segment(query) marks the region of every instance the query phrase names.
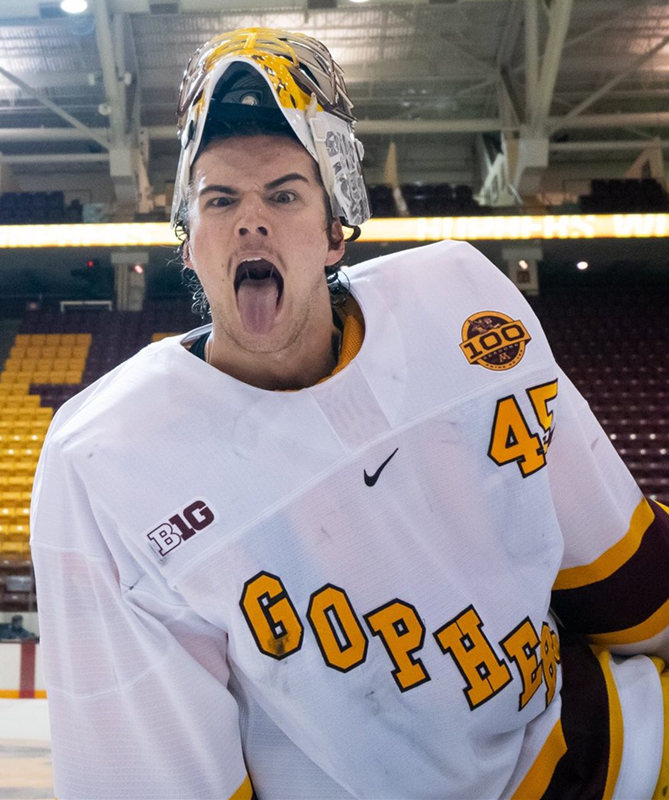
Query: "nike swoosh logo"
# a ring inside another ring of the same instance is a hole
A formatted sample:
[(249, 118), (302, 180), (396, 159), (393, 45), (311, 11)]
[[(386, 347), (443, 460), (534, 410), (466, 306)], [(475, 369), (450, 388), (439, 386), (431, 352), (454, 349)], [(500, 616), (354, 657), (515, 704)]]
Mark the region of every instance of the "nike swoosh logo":
[(399, 448), (397, 448), (391, 454), (379, 467), (372, 475), (368, 475), (367, 471), (364, 469), (364, 481), (367, 486), (372, 487), (376, 484), (380, 475), (383, 470), (394, 456), (397, 452)]

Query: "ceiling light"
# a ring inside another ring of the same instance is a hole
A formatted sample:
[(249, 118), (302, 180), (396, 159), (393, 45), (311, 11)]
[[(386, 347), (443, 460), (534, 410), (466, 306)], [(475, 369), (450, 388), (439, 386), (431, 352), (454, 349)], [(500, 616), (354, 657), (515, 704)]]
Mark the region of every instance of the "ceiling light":
[(578, 261), (576, 265), (577, 269), (581, 270), (581, 271), (585, 270), (589, 267), (589, 263), (586, 261)]
[(88, 10), (88, 4), (87, 0), (61, 0), (60, 7), (64, 12), (71, 14), (78, 14)]

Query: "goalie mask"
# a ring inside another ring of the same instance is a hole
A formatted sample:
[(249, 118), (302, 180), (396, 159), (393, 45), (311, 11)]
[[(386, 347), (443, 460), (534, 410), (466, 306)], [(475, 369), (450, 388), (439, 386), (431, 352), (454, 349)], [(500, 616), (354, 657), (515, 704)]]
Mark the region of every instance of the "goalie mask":
[(247, 121), (268, 132), (285, 131), (293, 134), (317, 162), (322, 181), (329, 198), (333, 216), (348, 226), (360, 225), (370, 217), (369, 201), (361, 167), (363, 148), (353, 131), (355, 120), (351, 113), (352, 105), (347, 93), (341, 68), (335, 63), (326, 47), (318, 41), (303, 34), (263, 28), (248, 28), (218, 35), (197, 50), (190, 59), (180, 87), (177, 128), (181, 147), (172, 208), (172, 223), (174, 227), (186, 197), (192, 166), (204, 141), (217, 132), (234, 131), (236, 126)]

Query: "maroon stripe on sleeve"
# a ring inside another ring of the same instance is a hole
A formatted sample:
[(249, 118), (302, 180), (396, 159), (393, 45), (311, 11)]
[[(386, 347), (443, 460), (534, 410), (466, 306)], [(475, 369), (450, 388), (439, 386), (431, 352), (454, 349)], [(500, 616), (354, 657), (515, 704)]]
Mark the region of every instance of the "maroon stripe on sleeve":
[(669, 515), (656, 503), (649, 501), (656, 517), (644, 533), (640, 546), (631, 558), (608, 578), (585, 586), (572, 589), (554, 590), (552, 596), (552, 606), (564, 626), (568, 629), (588, 634), (599, 634), (631, 628), (642, 623), (660, 608), (669, 598), (667, 575), (669, 575)]
[(582, 637), (560, 630), (560, 654), (563, 678), (561, 693), (562, 708), (561, 723), (567, 751), (557, 765), (547, 789), (540, 800), (594, 800), (602, 797), (606, 785), (610, 748), (609, 703), (605, 679), (598, 661)]

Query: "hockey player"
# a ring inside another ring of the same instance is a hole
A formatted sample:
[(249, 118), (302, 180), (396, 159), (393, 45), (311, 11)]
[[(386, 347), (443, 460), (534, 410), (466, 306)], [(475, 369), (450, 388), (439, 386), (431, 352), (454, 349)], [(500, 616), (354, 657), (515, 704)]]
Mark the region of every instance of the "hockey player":
[(200, 278), (213, 323), (149, 346), (60, 408), (44, 445), (35, 484), (32, 535), (52, 729), (56, 793), (62, 798), (396, 798), (400, 799), (651, 798), (665, 796), (663, 687), (667, 688), (669, 531), (667, 509), (644, 498), (579, 393), (557, 366), (537, 320), (523, 298), (495, 267), (467, 244), (445, 242), (380, 258), (333, 276), (344, 249), (343, 226), (358, 226), (369, 216), (351, 110), (341, 73), (321, 44), (300, 34), (252, 28), (218, 36), (194, 55), (184, 79), (179, 110), (181, 156), (175, 189), (173, 222), (182, 232), (184, 262)]

